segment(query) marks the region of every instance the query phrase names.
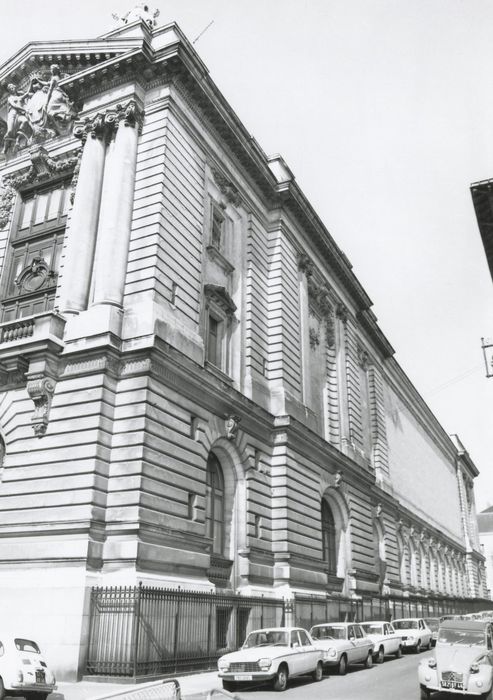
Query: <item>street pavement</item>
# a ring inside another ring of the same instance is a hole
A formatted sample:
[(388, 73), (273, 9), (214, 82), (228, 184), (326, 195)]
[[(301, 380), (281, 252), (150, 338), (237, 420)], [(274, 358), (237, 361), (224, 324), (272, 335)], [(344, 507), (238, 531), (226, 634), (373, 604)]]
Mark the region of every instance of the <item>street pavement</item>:
[[(275, 692), (267, 686), (251, 687), (244, 687), (235, 691), (235, 695), (243, 700), (272, 700), (281, 698), (285, 700), (360, 700), (418, 700), (419, 694), (417, 667), (420, 659), (429, 656), (431, 652), (424, 652), (419, 655), (406, 653), (401, 659), (387, 658), (383, 665), (375, 665), (369, 670), (357, 665), (351, 668), (346, 676), (326, 675), (320, 683), (314, 683), (310, 678), (298, 678), (290, 680), (288, 689), (281, 694)], [(139, 684), (103, 683), (83, 681), (76, 683), (59, 683), (57, 691), (49, 696), (48, 700), (98, 700), (123, 691), (139, 688), (152, 688), (153, 684)], [(183, 698), (192, 697), (222, 686), (216, 672), (207, 672), (178, 678)], [(433, 700), (445, 700), (446, 694), (440, 693), (433, 696)]]

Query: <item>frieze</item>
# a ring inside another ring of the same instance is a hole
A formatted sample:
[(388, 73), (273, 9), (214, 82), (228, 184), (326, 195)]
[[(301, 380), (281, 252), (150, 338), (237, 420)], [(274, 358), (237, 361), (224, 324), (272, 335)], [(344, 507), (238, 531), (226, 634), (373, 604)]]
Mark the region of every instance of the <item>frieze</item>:
[(21, 92), (13, 82), (7, 86), (8, 95), (7, 102), (7, 118), (2, 130), (1, 145), (4, 155), (8, 156), (13, 155), (24, 148), (57, 136), (64, 136), (68, 135), (76, 113), (73, 103), (67, 94), (59, 85), (62, 78), (59, 66), (54, 63), (50, 68), (50, 75), (38, 74), (32, 77), (26, 92)]

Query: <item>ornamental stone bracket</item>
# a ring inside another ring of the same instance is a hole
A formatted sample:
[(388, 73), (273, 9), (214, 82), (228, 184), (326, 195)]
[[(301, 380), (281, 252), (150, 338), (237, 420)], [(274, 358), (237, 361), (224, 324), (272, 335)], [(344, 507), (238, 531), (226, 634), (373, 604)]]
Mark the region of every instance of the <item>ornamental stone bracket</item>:
[(216, 168), (211, 168), (214, 179), (222, 195), (232, 204), (237, 207), (241, 204), (241, 195), (235, 185), (230, 181), (220, 172)]
[[(317, 312), (325, 323), (325, 330), (327, 346), (330, 348), (335, 345), (335, 311), (337, 303), (333, 292), (327, 283), (322, 281), (317, 281), (314, 274), (314, 265), (308, 255), (301, 253), (298, 256), (298, 269), (306, 275), (309, 303), (313, 310)], [(310, 346), (313, 350), (318, 345), (320, 341), (319, 337), (315, 338), (314, 334), (310, 332)]]
[(226, 438), (232, 441), (236, 440), (237, 435), (241, 418), (233, 413), (229, 415), (225, 416), (225, 422)]
[(27, 386), (27, 392), (34, 403), (35, 409), (31, 417), (31, 422), (34, 433), (37, 437), (41, 437), (45, 435), (47, 429), (52, 400), (55, 391), (56, 383), (53, 378), (41, 374), (28, 377)]

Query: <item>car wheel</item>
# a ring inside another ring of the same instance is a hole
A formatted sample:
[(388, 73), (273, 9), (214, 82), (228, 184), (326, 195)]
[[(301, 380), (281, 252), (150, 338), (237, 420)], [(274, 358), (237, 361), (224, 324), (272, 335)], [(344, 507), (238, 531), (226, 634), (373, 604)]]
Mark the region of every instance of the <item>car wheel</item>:
[(345, 675), (347, 672), (347, 658), (345, 654), (344, 653), (341, 657), (337, 666), (337, 671), (338, 675)]
[(420, 685), (420, 700), (427, 700), (431, 697), (431, 693), (429, 689), (425, 686), (424, 685)]
[(402, 647), (400, 644), (399, 646), (396, 653), (395, 652), (395, 657), (399, 659), (400, 658), (401, 658), (403, 654)]
[(277, 673), (274, 679), (273, 685), (274, 691), (282, 691), (286, 690), (288, 682), (288, 669), (286, 665), (282, 664), (279, 668)]
[(0, 700), (4, 700), (5, 696), (6, 698), (5, 690), (2, 678), (0, 676)]
[(373, 655), (371, 651), (369, 651), (364, 663), (364, 667), (367, 668), (371, 668), (373, 664)]
[(223, 679), (222, 684), (224, 690), (232, 692), (236, 689), (236, 684), (234, 681), (224, 680)]
[(492, 700), (492, 690), (490, 687), (490, 690), (486, 693), (485, 693), (480, 696), (480, 700)]
[(385, 656), (384, 650), (383, 646), (380, 646), (377, 653), (375, 660), (376, 664), (381, 664), (384, 662)]
[(316, 668), (312, 674), (312, 677), (315, 682), (319, 682), (322, 680), (323, 676), (323, 665), (321, 661), (320, 660), (317, 664)]
[(417, 643), (415, 646), (415, 653), (420, 653), (421, 651), (421, 642), (419, 639)]

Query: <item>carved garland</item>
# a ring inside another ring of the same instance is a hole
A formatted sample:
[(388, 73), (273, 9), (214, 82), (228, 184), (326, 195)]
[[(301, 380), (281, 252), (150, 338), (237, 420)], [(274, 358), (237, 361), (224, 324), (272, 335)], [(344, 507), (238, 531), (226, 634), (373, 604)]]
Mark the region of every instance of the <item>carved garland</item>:
[[(320, 314), (325, 323), (326, 340), (328, 347), (333, 347), (335, 343), (335, 303), (333, 300), (333, 293), (327, 283), (318, 283), (314, 277), (314, 267), (313, 263), (307, 255), (303, 253), (298, 256), (298, 268), (306, 275), (309, 300), (314, 309)], [(313, 350), (319, 345), (320, 339), (318, 331), (313, 328), (309, 328), (310, 340), (310, 346)]]

